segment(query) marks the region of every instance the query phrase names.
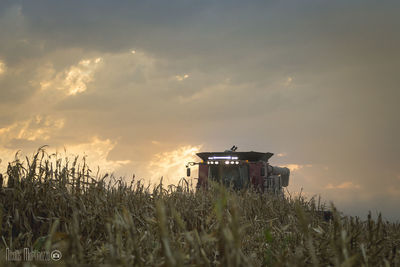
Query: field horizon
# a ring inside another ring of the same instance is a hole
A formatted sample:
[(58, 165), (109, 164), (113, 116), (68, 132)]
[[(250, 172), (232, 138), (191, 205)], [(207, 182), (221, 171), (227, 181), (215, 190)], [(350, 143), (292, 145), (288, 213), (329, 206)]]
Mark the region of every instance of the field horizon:
[[(204, 190), (195, 191), (184, 178), (176, 185), (159, 185), (153, 188), (133, 179), (129, 182), (106, 175), (94, 174), (84, 161), (61, 159), (51, 162), (43, 150), (39, 150), (30, 160), (9, 162), (0, 193), (2, 199), (0, 260), (3, 264), (24, 261), (28, 264), (102, 264), (112, 266), (147, 266), (151, 265), (178, 266), (328, 266), (395, 266), (400, 264), (400, 223), (383, 220), (380, 214), (374, 220), (370, 212), (366, 220), (341, 214), (332, 204), (328, 206), (315, 198), (307, 199), (303, 196), (261, 194), (251, 189), (237, 191), (215, 184)], [(20, 259), (14, 255), (24, 250), (45, 255), (39, 259)], [(56, 260), (48, 256), (50, 251), (60, 253), (61, 258)], [(332, 211), (331, 216), (323, 216), (326, 210)]]

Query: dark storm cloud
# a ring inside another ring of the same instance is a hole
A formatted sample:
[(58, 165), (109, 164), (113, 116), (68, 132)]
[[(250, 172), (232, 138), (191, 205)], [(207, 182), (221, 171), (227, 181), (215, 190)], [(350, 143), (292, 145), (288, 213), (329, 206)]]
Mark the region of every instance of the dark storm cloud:
[[(0, 5), (0, 61), (6, 65), (5, 73), (0, 74), (1, 106), (0, 127), (11, 125), (14, 121), (30, 119), (27, 114), (48, 114), (65, 120), (64, 127), (45, 141), (55, 144), (79, 144), (95, 135), (102, 139), (119, 140), (109, 155), (113, 160), (149, 160), (158, 149), (151, 145), (152, 140), (168, 145), (169, 149), (179, 144), (205, 144), (204, 149), (223, 150), (234, 143), (244, 150), (268, 150), (287, 155), (271, 159), (276, 164), (296, 164), (300, 166), (293, 176), (293, 190), (303, 186), (307, 192), (324, 194), (327, 198), (336, 200), (350, 212), (385, 206), (388, 212), (393, 211), (392, 218), (397, 218), (391, 203), (400, 199), (398, 156), (400, 149), (397, 139), (400, 134), (398, 116), (400, 48), (399, 3), (394, 1), (330, 1), (250, 1), (118, 1), (2, 1)], [(86, 87), (83, 93), (67, 96), (66, 77), (70, 71), (79, 73), (69, 81), (78, 85), (80, 74)], [(20, 139), (11, 139), (5, 148), (34, 147), (41, 141)], [(102, 64), (85, 69), (80, 60), (102, 58)], [(51, 89), (41, 90), (42, 82), (49, 82)], [(347, 196), (340, 202), (337, 195)]]
[[(331, 40), (337, 37), (342, 37), (342, 43), (357, 35), (363, 35), (367, 40), (375, 37), (368, 38), (370, 30), (375, 31), (383, 26), (395, 29), (398, 25), (398, 21), (390, 21), (387, 17), (388, 12), (396, 13), (393, 9), (377, 8), (365, 1), (362, 5), (348, 2), (326, 4), (313, 1), (304, 2), (280, 3), (276, 1), (245, 3), (241, 1), (227, 3), (211, 1), (149, 1), (143, 2), (123, 1), (116, 4), (109, 1), (67, 1), (63, 2), (45, 1), (34, 2), (26, 1), (21, 3), (21, 12), (29, 23), (31, 33), (47, 40), (47, 47), (75, 46), (106, 51), (115, 51), (128, 48), (133, 45), (143, 47), (152, 52), (166, 56), (190, 55), (194, 52), (209, 59), (219, 54), (222, 56), (228, 54), (230, 60), (236, 59), (230, 55), (233, 48), (241, 52), (254, 48), (293, 46), (301, 49), (317, 41)], [(237, 53), (241, 59), (246, 58)]]

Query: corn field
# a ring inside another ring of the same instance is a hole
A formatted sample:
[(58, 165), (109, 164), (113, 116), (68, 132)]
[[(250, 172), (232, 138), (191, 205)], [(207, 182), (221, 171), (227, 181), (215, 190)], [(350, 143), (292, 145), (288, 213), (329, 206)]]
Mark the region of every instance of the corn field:
[[(184, 178), (178, 185), (159, 185), (153, 188), (134, 178), (129, 180), (92, 172), (83, 160), (77, 159), (55, 158), (41, 149), (32, 158), (18, 159), (8, 165), (7, 172), (1, 177), (0, 202), (1, 233), (0, 248), (0, 265), (10, 264), (6, 256), (6, 251), (14, 251), (27, 248), (31, 251), (59, 251), (63, 254), (59, 261), (44, 261), (36, 260), (15, 262), (23, 266), (39, 266), (48, 264), (67, 265), (82, 264), (110, 266), (400, 266), (400, 223), (383, 221), (380, 215), (374, 221), (369, 213), (367, 220), (344, 216), (331, 205), (327, 207), (315, 198), (267, 195), (258, 193), (250, 189), (237, 192), (214, 183), (206, 190), (196, 192)], [(326, 209), (332, 210), (332, 217), (327, 219), (321, 216)]]

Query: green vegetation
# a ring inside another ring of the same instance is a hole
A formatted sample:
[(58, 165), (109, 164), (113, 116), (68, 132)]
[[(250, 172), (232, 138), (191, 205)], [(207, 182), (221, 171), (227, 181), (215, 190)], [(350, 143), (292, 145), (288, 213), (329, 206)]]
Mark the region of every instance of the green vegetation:
[[(256, 193), (250, 190), (237, 192), (215, 185), (205, 192), (194, 192), (184, 179), (176, 186), (165, 187), (161, 184), (155, 188), (146, 187), (139, 181), (127, 182), (110, 177), (93, 174), (83, 161), (79, 164), (77, 157), (71, 162), (66, 159), (51, 160), (41, 149), (32, 159), (26, 159), (24, 164), (18, 160), (10, 164), (0, 194), (1, 202), (0, 217), (1, 221), (0, 264), (5, 265), (6, 247), (11, 251), (28, 248), (32, 251), (60, 250), (63, 254), (59, 264), (86, 263), (90, 264), (153, 266), (161, 265), (170, 266), (338, 266), (400, 266), (400, 224), (382, 221), (380, 215), (376, 221), (370, 217), (365, 221), (355, 218), (342, 216), (333, 208), (333, 220), (324, 222), (320, 212), (325, 208), (315, 199), (307, 200), (303, 197), (282, 197)], [(40, 265), (47, 262), (35, 262)]]

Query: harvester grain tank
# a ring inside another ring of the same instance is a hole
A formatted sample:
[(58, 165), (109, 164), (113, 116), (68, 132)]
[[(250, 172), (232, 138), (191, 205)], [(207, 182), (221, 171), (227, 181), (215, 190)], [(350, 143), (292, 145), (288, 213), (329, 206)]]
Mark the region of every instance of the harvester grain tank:
[(196, 153), (201, 160), (200, 162), (189, 162), (187, 165), (187, 176), (190, 176), (190, 166), (198, 165), (198, 179), (197, 188), (206, 187), (210, 180), (221, 183), (228, 186), (232, 185), (234, 189), (240, 189), (252, 186), (264, 192), (268, 192), (281, 193), (283, 187), (287, 187), (289, 183), (290, 170), (285, 167), (279, 167), (270, 165), (268, 161), (274, 154), (269, 152), (266, 153), (250, 151), (251, 152), (236, 152), (237, 147), (233, 146), (230, 150), (226, 150), (223, 152), (206, 152)]

